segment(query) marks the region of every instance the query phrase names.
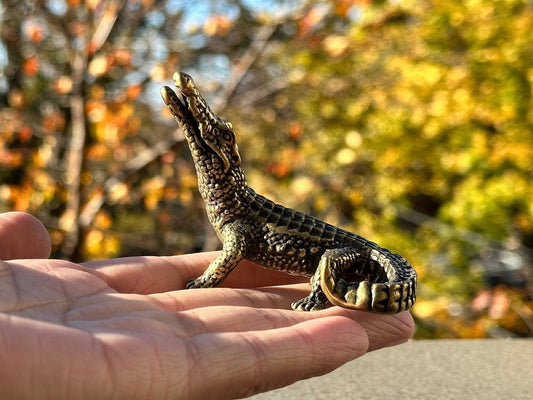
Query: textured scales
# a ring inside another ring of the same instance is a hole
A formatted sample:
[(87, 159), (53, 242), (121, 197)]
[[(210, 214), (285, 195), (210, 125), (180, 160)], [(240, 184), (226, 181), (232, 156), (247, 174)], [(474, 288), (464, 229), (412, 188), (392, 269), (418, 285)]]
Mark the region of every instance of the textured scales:
[(293, 303), (292, 309), (306, 311), (322, 309), (330, 302), (341, 307), (381, 313), (394, 313), (409, 309), (415, 303), (416, 272), (404, 258), (367, 240), (360, 236), (326, 223), (316, 218), (280, 205), (256, 193), (247, 185), (232, 125), (228, 122), (214, 114), (199, 92), (190, 76), (184, 73), (176, 73), (173, 78), (179, 90), (177, 94), (167, 86), (161, 89), (162, 98), (184, 132), (192, 155), (197, 173), (200, 193), (205, 203), (208, 217), (223, 245), (222, 253), (213, 261), (202, 275), (188, 283), (187, 288), (213, 288), (223, 281), (242, 259), (246, 258), (268, 268), (279, 270), (292, 274), (311, 277), (312, 292), (306, 297)]

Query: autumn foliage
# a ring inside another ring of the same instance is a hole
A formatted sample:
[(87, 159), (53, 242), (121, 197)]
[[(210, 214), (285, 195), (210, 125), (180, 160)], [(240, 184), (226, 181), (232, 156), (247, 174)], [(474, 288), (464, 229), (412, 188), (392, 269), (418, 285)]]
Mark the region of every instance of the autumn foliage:
[(533, 187), (532, 180), (533, 162), (533, 5), (523, 0), (430, 1), (426, 0), (391, 1), (273, 2), (263, 5), (247, 1), (189, 2), (95, 0), (39, 2), (1, 0), (0, 21), (0, 211), (25, 210), (38, 216), (49, 229), (56, 257), (83, 260), (118, 256), (176, 254), (217, 248), (218, 241), (207, 222), (196, 187), (196, 177), (184, 140), (159, 97), (159, 87), (169, 83), (175, 70), (190, 72), (216, 110), (235, 126), (249, 183), (259, 193), (358, 233), (408, 257), (420, 274), (419, 299), (413, 311), (418, 323), (417, 337), (533, 336)]

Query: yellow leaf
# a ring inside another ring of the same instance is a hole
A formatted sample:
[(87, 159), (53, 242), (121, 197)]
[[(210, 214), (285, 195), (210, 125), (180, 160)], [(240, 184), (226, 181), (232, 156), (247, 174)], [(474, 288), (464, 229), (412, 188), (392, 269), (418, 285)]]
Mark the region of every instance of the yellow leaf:
[(127, 184), (123, 182), (118, 182), (120, 183), (114, 184), (112, 188), (109, 195), (110, 199), (110, 201), (114, 203), (117, 202), (125, 202), (128, 198), (130, 192), (130, 188)]
[(338, 163), (342, 165), (346, 165), (352, 163), (357, 159), (357, 155), (355, 151), (349, 148), (342, 148), (338, 153), (337, 151), (336, 159)]
[(88, 70), (89, 74), (95, 77), (99, 77), (105, 74), (108, 70), (108, 62), (106, 57), (104, 56), (97, 56), (89, 63)]
[(112, 220), (110, 216), (107, 212), (100, 210), (96, 215), (94, 219), (94, 226), (99, 229), (104, 230), (109, 229), (109, 228), (112, 224)]
[(60, 76), (54, 83), (54, 88), (57, 93), (62, 94), (66, 94), (68, 93), (72, 90), (73, 86), (73, 82), (71, 78), (67, 76)]
[(331, 35), (325, 38), (322, 44), (325, 52), (331, 57), (336, 58), (340, 57), (340, 56), (344, 55), (349, 48), (350, 44), (349, 40), (344, 36)]

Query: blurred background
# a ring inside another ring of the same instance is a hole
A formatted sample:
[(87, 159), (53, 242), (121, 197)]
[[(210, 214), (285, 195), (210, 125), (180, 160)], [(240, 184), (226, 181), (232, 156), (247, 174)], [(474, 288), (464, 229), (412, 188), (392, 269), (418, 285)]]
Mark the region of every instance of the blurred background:
[(77, 261), (135, 255), (168, 255), (216, 249), (220, 244), (207, 221), (197, 189), (196, 177), (186, 143), (159, 96), (161, 85), (172, 85), (171, 75), (179, 69), (191, 74), (214, 109), (235, 126), (249, 184), (262, 195), (360, 234), (408, 258), (419, 272), (419, 299), (412, 312), (417, 322), (416, 338), (532, 337), (533, 333), (532, 263), (533, 255), (533, 2), (524, 0), (390, 0), (283, 1), (267, 0), (58, 0), (38, 1), (0, 0), (0, 211), (23, 210), (38, 216), (48, 228), (53, 242), (53, 256)]

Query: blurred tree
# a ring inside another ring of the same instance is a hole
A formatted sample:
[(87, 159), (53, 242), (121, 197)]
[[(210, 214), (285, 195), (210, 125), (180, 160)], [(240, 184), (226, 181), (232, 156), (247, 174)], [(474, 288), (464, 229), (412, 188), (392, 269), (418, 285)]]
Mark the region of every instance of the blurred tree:
[(533, 150), (532, 57), (533, 6), (526, 0), (471, 1), (467, 2), (419, 0), (393, 1), (269, 1), (219, 0), (191, 2), (144, 0), (90, 1), (60, 0), (15, 2), (0, 1), (0, 210), (21, 209), (37, 214), (49, 228), (54, 242), (54, 255), (78, 260), (122, 255), (188, 252), (214, 248), (218, 243), (206, 221), (187, 149), (158, 96), (159, 87), (179, 69), (189, 72), (218, 111), (235, 125), (249, 182), (258, 191), (281, 202), (348, 228), (407, 256), (420, 273), (420, 298), (413, 312), (419, 321), (418, 337), (475, 337), (491, 335), (533, 335), (531, 266), (533, 241), (533, 189), (531, 182)]
[[(457, 336), (486, 335), (489, 328), (504, 327), (508, 334), (531, 335), (533, 326), (530, 276), (533, 236), (532, 184), (533, 118), (531, 59), (533, 51), (529, 37), (533, 37), (533, 10), (529, 1), (504, 1), (454, 2), (408, 1), (358, 8), (343, 14), (320, 3), (300, 20), (299, 41), (292, 45), (292, 57), (278, 57), (277, 62), (290, 72), (291, 88), (268, 100), (279, 112), (271, 118), (257, 105), (256, 111), (266, 116), (265, 127), (283, 118), (288, 104), (300, 126), (297, 146), (272, 142), (260, 164), (275, 165), (271, 172), (274, 179), (285, 180), (287, 186), (285, 204), (301, 189), (304, 193), (302, 206), (405, 254), (414, 261), (420, 273), (422, 298), (414, 312), (428, 322), (432, 316), (448, 322), (438, 334)], [(471, 303), (473, 297), (487, 285), (491, 287), (519, 287), (509, 290), (509, 296), (518, 299), (518, 292), (528, 304), (508, 302), (505, 316), (514, 315), (512, 329), (500, 321), (469, 320), (475, 307), (480, 314), (491, 308), (491, 299), (482, 307)], [(432, 324), (420, 323), (419, 335), (432, 335)], [(292, 135), (290, 126), (281, 142)], [(278, 157), (272, 162), (272, 155), (279, 147)], [(300, 156), (286, 154), (284, 150), (298, 152)]]

